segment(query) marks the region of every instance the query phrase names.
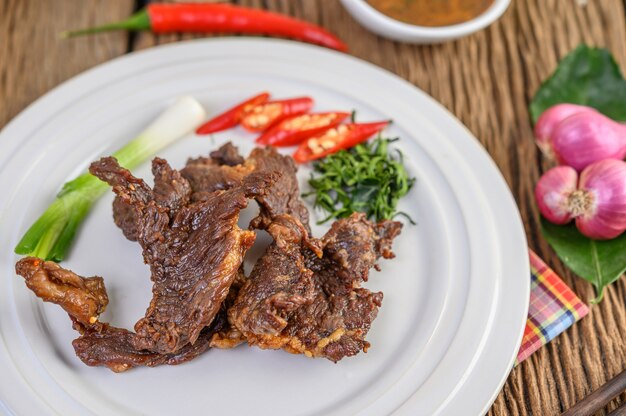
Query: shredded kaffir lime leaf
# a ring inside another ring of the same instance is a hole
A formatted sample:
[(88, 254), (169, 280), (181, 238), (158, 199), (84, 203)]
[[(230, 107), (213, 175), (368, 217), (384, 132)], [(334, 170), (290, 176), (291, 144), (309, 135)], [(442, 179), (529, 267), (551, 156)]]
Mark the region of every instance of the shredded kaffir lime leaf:
[(379, 137), (371, 142), (362, 143), (348, 150), (344, 150), (328, 156), (314, 164), (314, 173), (309, 181), (312, 191), (302, 196), (315, 196), (315, 207), (320, 208), (330, 214), (318, 223), (323, 223), (333, 218), (345, 218), (356, 212), (365, 212), (368, 218), (378, 221), (392, 218), (398, 215), (403, 215), (413, 222), (406, 214), (395, 210), (400, 198), (407, 194), (415, 182), (415, 178), (410, 178), (404, 166), (402, 153), (398, 150), (395, 155), (390, 152), (389, 143), (398, 140)]

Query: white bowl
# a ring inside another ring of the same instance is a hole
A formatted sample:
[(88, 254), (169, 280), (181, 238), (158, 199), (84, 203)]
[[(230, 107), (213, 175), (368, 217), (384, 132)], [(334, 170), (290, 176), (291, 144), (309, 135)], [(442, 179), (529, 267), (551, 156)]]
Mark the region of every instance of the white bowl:
[(364, 0), (341, 0), (344, 7), (355, 19), (368, 29), (384, 37), (407, 43), (438, 43), (466, 36), (484, 28), (494, 22), (502, 15), (512, 0), (496, 0), (486, 11), (475, 18), (466, 22), (448, 26), (430, 27), (414, 25), (398, 21), (380, 12), (371, 6)]

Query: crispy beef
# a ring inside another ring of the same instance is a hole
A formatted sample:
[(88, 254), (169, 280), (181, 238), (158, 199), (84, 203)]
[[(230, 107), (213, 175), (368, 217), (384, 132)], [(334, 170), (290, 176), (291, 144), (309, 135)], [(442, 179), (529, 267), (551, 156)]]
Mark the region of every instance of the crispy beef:
[[(301, 199), (296, 174), (297, 168), (291, 156), (282, 156), (272, 147), (254, 149), (247, 160), (242, 157), (235, 146), (228, 142), (215, 151), (211, 152), (209, 157), (192, 158), (187, 161), (186, 165), (180, 172), (181, 176), (186, 179), (191, 189), (190, 200), (195, 201), (201, 201), (207, 198), (213, 191), (229, 189), (239, 184), (248, 175), (254, 172), (274, 172), (280, 175), (276, 181), (266, 193), (256, 198), (261, 210), (259, 215), (253, 220), (251, 226), (258, 229), (263, 229), (267, 227), (273, 218), (281, 214), (289, 214), (300, 220), (309, 233), (309, 212)], [(128, 240), (137, 241), (137, 218), (134, 209), (118, 196), (113, 203), (113, 215), (115, 224), (121, 229)], [(158, 177), (155, 177), (155, 189), (159, 187)]]
[(128, 240), (133, 241), (137, 241), (138, 230), (137, 217), (135, 214), (135, 209), (118, 196), (115, 196), (112, 206), (114, 222)]
[(181, 173), (170, 168), (164, 160), (156, 158), (153, 162), (153, 172), (156, 178), (153, 191), (140, 179), (133, 177), (131, 173), (118, 165), (116, 159), (108, 157), (93, 163), (90, 168), (91, 173), (113, 186), (113, 191), (136, 211), (138, 229), (137, 239), (143, 250), (144, 260), (150, 267), (153, 284), (153, 297), (144, 317), (135, 324), (136, 336), (131, 340), (136, 350), (147, 350), (167, 355), (179, 350), (188, 343), (195, 343), (203, 328), (209, 325), (217, 313), (237, 274), (245, 253), (255, 240), (254, 232), (240, 229), (237, 225), (240, 210), (247, 205), (248, 198), (262, 195), (276, 178), (272, 175), (263, 173), (247, 176), (239, 185), (225, 191), (211, 193), (202, 201), (190, 202), (191, 187)]
[(245, 177), (253, 172), (253, 168), (243, 164), (243, 159), (238, 153), (237, 148), (229, 142), (210, 154), (210, 157), (201, 157), (188, 160), (186, 166), (181, 170), (181, 174), (189, 183), (193, 191), (191, 200), (198, 201), (206, 199), (210, 193), (219, 190), (224, 190), (229, 189), (240, 184)]
[(227, 189), (237, 184), (247, 175), (253, 172), (274, 172), (280, 175), (277, 180), (264, 195), (260, 195), (256, 199), (261, 209), (259, 216), (253, 220), (252, 227), (262, 229), (266, 228), (275, 216), (288, 213), (298, 219), (310, 233), (308, 210), (301, 199), (296, 174), (297, 168), (292, 158), (278, 153), (275, 149), (270, 147), (254, 149), (245, 161), (238, 153), (236, 148), (229, 142), (210, 154), (210, 158), (202, 157), (189, 160), (181, 173), (191, 184), (193, 191), (192, 199), (201, 199), (205, 194), (220, 189)]
[[(268, 231), (275, 240), (255, 266), (249, 278), (240, 290), (234, 305), (228, 309), (229, 322), (246, 338), (249, 344), (271, 349), (284, 349), (289, 352), (327, 358), (335, 362), (346, 356), (351, 356), (370, 347), (365, 337), (382, 301), (383, 293), (373, 293), (359, 285), (368, 278), (369, 271), (380, 257), (391, 258), (393, 254), (390, 249), (391, 241), (400, 233), (401, 223), (389, 221), (373, 224), (362, 214), (354, 214), (348, 218), (336, 221), (326, 235), (320, 240), (312, 239), (297, 219), (287, 216), (281, 216), (268, 226)], [(229, 346), (223, 342), (224, 333), (214, 335), (214, 346)]]
[(244, 163), (244, 159), (239, 153), (238, 148), (231, 143), (232, 142), (227, 142), (216, 150), (210, 153), (210, 157), (212, 161), (219, 165), (235, 166), (240, 165)]
[[(24, 276), (27, 286), (45, 301), (57, 303), (69, 313), (74, 328), (82, 334), (73, 343), (77, 356), (89, 366), (105, 366), (117, 373), (138, 366), (174, 365), (191, 360), (211, 347), (230, 348), (243, 342), (265, 349), (283, 349), (289, 352), (336, 361), (369, 348), (366, 336), (382, 302), (383, 293), (374, 293), (361, 286), (380, 257), (393, 258), (392, 241), (400, 233), (401, 223), (390, 221), (373, 224), (361, 213), (336, 221), (323, 238), (317, 239), (310, 236), (309, 213), (300, 198), (295, 164), (289, 156), (282, 156), (271, 148), (256, 148), (245, 161), (232, 144), (228, 143), (206, 157), (190, 159), (182, 171), (173, 170), (163, 159), (154, 159), (152, 169), (155, 179), (153, 188), (118, 165), (114, 158), (104, 158), (90, 166), (90, 172), (111, 185), (116, 195), (113, 207), (115, 221), (128, 239), (138, 241), (142, 248), (145, 263), (150, 265), (153, 297), (144, 317), (136, 323), (134, 332), (98, 321), (109, 300), (101, 277), (84, 278), (54, 263), (32, 258), (23, 259), (15, 265), (17, 273)], [(237, 227), (240, 210), (246, 207), (249, 198), (256, 198), (261, 211), (251, 224), (251, 228), (266, 229), (274, 240), (246, 279), (241, 266), (245, 252), (254, 243), (255, 233)]]
[(115, 372), (122, 372), (138, 366), (145, 366), (152, 367), (160, 365), (175, 365), (190, 361), (209, 349), (211, 338), (216, 331), (222, 328), (226, 317), (218, 315), (209, 327), (204, 328), (194, 344), (189, 343), (174, 353), (161, 354), (145, 350), (136, 349), (134, 343), (135, 333), (121, 328), (117, 328), (106, 324), (98, 331), (90, 331), (76, 339), (72, 342), (76, 355), (86, 364), (90, 366), (104, 366)]
[(245, 275), (242, 267), (241, 267), (234, 282), (233, 283), (226, 298), (222, 304), (221, 310), (218, 314), (221, 324), (212, 335), (209, 341), (211, 347), (226, 349), (232, 348), (246, 341), (246, 340), (242, 333), (234, 326), (229, 323), (227, 317), (227, 311), (234, 303), (237, 297), (239, 291), (247, 279)]
[(107, 292), (101, 277), (84, 278), (50, 261), (45, 261), (31, 257), (20, 259), (16, 265), (16, 272), (24, 278), (27, 285), (42, 300), (60, 305), (69, 315), (73, 323), (73, 327), (82, 335), (72, 342), (76, 355), (88, 366), (105, 366), (116, 372), (121, 372), (137, 366), (175, 365), (191, 360), (208, 349), (210, 340), (214, 333), (222, 328), (226, 321), (225, 313), (220, 313), (209, 327), (202, 330), (198, 339), (194, 344), (187, 344), (178, 351), (170, 354), (160, 354), (144, 350), (137, 350), (133, 344), (134, 333), (125, 329), (114, 327), (99, 321), (98, 317), (104, 310), (108, 302)]
[(52, 261), (46, 261), (33, 257), (24, 257), (16, 263), (16, 273), (24, 278), (27, 287), (33, 291), (35, 295), (44, 301), (57, 304), (65, 310), (71, 319), (73, 328), (81, 334), (101, 330), (104, 324), (99, 321), (99, 316), (104, 312), (108, 302), (108, 297), (102, 277), (92, 277), (86, 278), (64, 268)]
[(264, 148), (255, 148), (247, 159), (246, 164), (253, 166), (255, 171), (279, 172), (280, 176), (267, 193), (256, 198), (260, 206), (260, 213), (251, 223), (252, 228), (266, 229), (274, 218), (282, 214), (288, 214), (299, 220), (310, 234), (309, 213), (301, 198), (296, 174), (298, 169), (292, 157), (279, 154), (273, 147)]
[[(244, 177), (251, 173), (252, 168), (241, 166), (245, 160), (240, 156), (236, 147), (229, 142), (212, 152), (209, 157), (202, 157), (188, 160), (187, 164), (180, 174), (186, 181), (178, 182), (179, 186), (189, 187), (191, 192), (186, 198), (196, 201), (204, 200), (209, 193), (218, 190), (225, 190), (241, 183)], [(125, 237), (131, 241), (137, 241), (138, 228), (136, 210), (119, 196), (116, 196), (113, 203), (113, 216), (115, 224), (121, 229)], [(155, 197), (162, 195), (167, 198), (169, 194), (175, 197), (183, 195), (175, 192), (168, 192), (169, 183), (168, 178), (156, 174), (154, 187)], [(158, 201), (167, 206), (169, 201)], [(184, 195), (188, 194), (185, 189)]]
[(26, 257), (16, 262), (16, 273), (24, 278), (28, 288), (34, 292), (37, 296), (45, 301), (57, 304), (63, 308), (78, 325), (88, 327), (96, 322), (100, 314), (103, 313), (108, 303), (108, 298), (102, 277), (83, 278), (51, 261), (45, 261), (32, 257)]
[(309, 240), (307, 231), (297, 219), (287, 215), (282, 215), (269, 225), (268, 231), (275, 241), (269, 246), (266, 252), (256, 263), (250, 277), (246, 282), (229, 313), (230, 322), (239, 331), (245, 335), (257, 333), (279, 333), (287, 324), (286, 316), (297, 308), (314, 299), (313, 272), (306, 267), (303, 251), (309, 247), (321, 255), (317, 240)]
[[(304, 227), (307, 234), (310, 233), (309, 218), (309, 213), (301, 199), (296, 174), (297, 168), (291, 156), (282, 156), (272, 148), (257, 148), (252, 151), (248, 159), (244, 160), (238, 153), (237, 149), (231, 143), (227, 143), (212, 153), (209, 158), (203, 157), (189, 160), (181, 173), (191, 184), (193, 191), (192, 199), (202, 199), (209, 193), (219, 189), (226, 189), (232, 187), (245, 176), (254, 172), (273, 172), (279, 175), (277, 180), (267, 191), (264, 195), (260, 195), (256, 199), (260, 206), (260, 213), (251, 223), (251, 227), (260, 229), (267, 228), (273, 219), (283, 214), (290, 214), (299, 220)], [(212, 345), (221, 348), (231, 348), (245, 341), (245, 338), (236, 326), (228, 325), (213, 337)], [(231, 288), (229, 297), (224, 306), (227, 310), (237, 296), (240, 285), (234, 284)], [(242, 272), (240, 281), (244, 284), (245, 278)]]

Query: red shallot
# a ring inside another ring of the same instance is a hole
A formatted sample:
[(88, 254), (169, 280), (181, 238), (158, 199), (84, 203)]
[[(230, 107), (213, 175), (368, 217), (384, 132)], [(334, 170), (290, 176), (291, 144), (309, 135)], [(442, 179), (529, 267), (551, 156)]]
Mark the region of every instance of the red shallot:
[(563, 224), (574, 218), (577, 227), (582, 234), (590, 238), (602, 240), (615, 238), (626, 230), (626, 162), (613, 159), (608, 159), (590, 164), (576, 179), (576, 172), (571, 168), (562, 166), (551, 169), (540, 179), (535, 190), (535, 196), (542, 215), (548, 220), (557, 224)]
[(551, 139), (552, 134), (557, 125), (566, 118), (574, 114), (584, 112), (596, 112), (596, 110), (590, 107), (580, 105), (564, 103), (566, 104), (558, 104), (549, 108), (542, 113), (535, 124), (534, 133), (536, 139), (536, 143), (545, 155), (554, 159), (554, 155), (552, 150)]
[(569, 222), (573, 219), (568, 206), (568, 197), (577, 189), (578, 176), (577, 172), (572, 168), (568, 166), (559, 166), (549, 170), (543, 175), (538, 182), (535, 189), (535, 196), (540, 211), (544, 217), (552, 223), (561, 225)]
[(535, 126), (535, 134), (537, 138), (537, 143), (545, 154), (554, 158), (561, 164), (571, 166), (579, 172), (592, 163), (606, 159), (624, 159), (626, 155), (626, 126), (615, 121), (588, 107), (565, 104), (552, 107), (544, 112)]
[(557, 125), (552, 135), (552, 147), (559, 163), (568, 165), (580, 171), (592, 163), (606, 159), (623, 159), (626, 155), (626, 126), (622, 125), (599, 113), (586, 112), (575, 114), (567, 118)]

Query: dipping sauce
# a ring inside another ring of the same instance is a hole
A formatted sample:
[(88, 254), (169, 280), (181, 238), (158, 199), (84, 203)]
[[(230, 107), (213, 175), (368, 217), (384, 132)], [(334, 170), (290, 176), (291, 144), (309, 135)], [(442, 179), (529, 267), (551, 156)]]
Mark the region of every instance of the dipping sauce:
[(432, 27), (452, 25), (468, 21), (478, 16), (487, 10), (495, 0), (367, 0), (367, 3), (382, 13), (396, 20), (415, 25)]

